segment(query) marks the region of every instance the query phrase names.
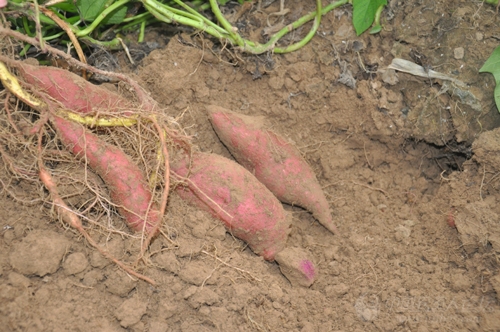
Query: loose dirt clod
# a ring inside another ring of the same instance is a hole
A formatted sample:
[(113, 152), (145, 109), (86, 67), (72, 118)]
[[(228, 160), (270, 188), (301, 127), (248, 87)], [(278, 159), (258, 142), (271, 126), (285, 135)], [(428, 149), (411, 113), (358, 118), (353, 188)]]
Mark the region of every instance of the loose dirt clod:
[(9, 260), (12, 267), (21, 274), (28, 275), (36, 275), (42, 277), (48, 274), (52, 274), (58, 270), (62, 259), (71, 244), (64, 235), (56, 233), (52, 231), (40, 231), (36, 230), (31, 232), (19, 242), (13, 245), (12, 249), (9, 255)]

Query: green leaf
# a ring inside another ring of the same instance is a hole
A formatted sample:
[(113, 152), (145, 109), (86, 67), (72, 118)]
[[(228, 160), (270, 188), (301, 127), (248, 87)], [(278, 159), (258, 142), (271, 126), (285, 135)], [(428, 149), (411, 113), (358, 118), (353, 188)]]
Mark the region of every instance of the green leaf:
[(73, 13), (77, 13), (77, 8), (74, 3), (71, 2), (71, 1), (68, 1), (60, 3), (50, 6), (50, 8), (56, 8), (61, 10), (65, 12)]
[(494, 94), (495, 101), (497, 108), (500, 113), (500, 46), (498, 46), (480, 69), (479, 72), (482, 73), (486, 72), (491, 73), (494, 77), (496, 84)]
[(81, 17), (86, 21), (92, 21), (103, 11), (106, 4), (108, 0), (77, 0), (76, 4), (79, 10)]
[(387, 4), (387, 0), (352, 0), (353, 10), (353, 24), (355, 29), (358, 36), (369, 28), (373, 23), (378, 8)]
[(126, 16), (128, 10), (128, 6), (121, 6), (115, 10), (110, 13), (102, 22), (102, 24), (108, 25), (118, 24), (122, 23)]

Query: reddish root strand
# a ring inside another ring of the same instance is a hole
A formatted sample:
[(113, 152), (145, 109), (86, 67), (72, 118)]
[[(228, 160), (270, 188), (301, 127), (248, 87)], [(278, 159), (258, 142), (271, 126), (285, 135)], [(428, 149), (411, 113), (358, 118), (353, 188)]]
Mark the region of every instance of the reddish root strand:
[(164, 189), (162, 195), (160, 206), (160, 220), (154, 226), (149, 233), (148, 236), (141, 247), (141, 252), (139, 258), (142, 258), (152, 239), (158, 232), (161, 225), (161, 220), (165, 213), (169, 194), (170, 180), (170, 176), (169, 155), (165, 136), (166, 128), (162, 128), (154, 118), (150, 118), (157, 131), (160, 138), (165, 170), (164, 171)]
[(42, 182), (49, 192), (53, 203), (58, 213), (64, 221), (83, 235), (90, 245), (99, 251), (102, 255), (110, 260), (121, 268), (127, 273), (137, 278), (145, 281), (153, 285), (157, 284), (151, 279), (135, 271), (117, 259), (111, 254), (100, 247), (85, 230), (78, 215), (67, 205), (58, 193), (57, 185), (50, 174), (45, 168), (41, 157), (42, 149), (42, 133), (39, 131), (38, 140), (38, 155), (39, 177)]
[(8, 121), (16, 133), (19, 133), (20, 131), (12, 119), (9, 104), (9, 100), (11, 95), (10, 91), (7, 90), (6, 96), (4, 102), (4, 106), (7, 116)]

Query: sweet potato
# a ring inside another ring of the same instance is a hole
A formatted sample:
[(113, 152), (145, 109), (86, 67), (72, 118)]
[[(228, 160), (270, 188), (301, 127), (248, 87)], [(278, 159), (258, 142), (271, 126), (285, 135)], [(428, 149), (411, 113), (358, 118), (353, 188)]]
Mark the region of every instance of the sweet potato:
[(279, 266), (281, 271), (290, 282), (292, 285), (297, 286), (309, 287), (313, 284), (318, 274), (318, 272), (312, 260), (309, 256), (307, 252), (300, 248), (288, 247), (276, 255), (275, 259)]
[(272, 193), (249, 172), (237, 163), (218, 155), (202, 153), (194, 153), (191, 160), (191, 169), (189, 169), (189, 160), (185, 157), (171, 162), (171, 170), (181, 177), (189, 176), (186, 186), (178, 186), (175, 191), (185, 200), (211, 213), (222, 221), (230, 233), (246, 242), (255, 253), (262, 256), (267, 260), (274, 261), (274, 256), (285, 247), (291, 224), (290, 216)]
[(22, 63), (19, 67), (19, 76), (27, 83), (31, 84), (37, 91), (43, 91), (60, 103), (69, 110), (74, 112), (86, 114), (95, 114), (101, 112), (111, 113), (126, 116), (137, 110), (137, 106), (133, 102), (126, 99), (120, 95), (100, 86), (92, 84), (79, 76), (68, 71), (54, 67), (40, 66), (34, 66)]
[(264, 129), (256, 118), (240, 115), (217, 106), (208, 106), (207, 110), (212, 124), (218, 136), (239, 163), (255, 175), (280, 201), (305, 208), (312, 213), (315, 218), (332, 233), (337, 233), (337, 229), (333, 222), (329, 205), (322, 189), (313, 171), (301, 155), (299, 150), (279, 135), (269, 130)]
[(161, 222), (161, 216), (156, 205), (151, 203), (152, 195), (147, 187), (147, 183), (141, 171), (122, 150), (103, 141), (97, 136), (87, 131), (79, 124), (54, 116), (51, 121), (57, 131), (62, 142), (77, 158), (85, 160), (92, 169), (104, 180), (110, 191), (110, 198), (117, 205), (118, 211), (125, 219), (129, 227), (138, 232), (144, 230), (149, 233), (158, 229), (157, 225)]

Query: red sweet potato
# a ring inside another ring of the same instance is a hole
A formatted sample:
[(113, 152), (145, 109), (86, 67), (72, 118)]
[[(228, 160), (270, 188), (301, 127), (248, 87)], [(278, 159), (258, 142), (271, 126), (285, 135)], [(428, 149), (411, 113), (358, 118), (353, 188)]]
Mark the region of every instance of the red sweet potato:
[(118, 94), (111, 91), (103, 87), (90, 83), (79, 76), (68, 71), (54, 67), (40, 66), (34, 66), (26, 64), (19, 65), (19, 76), (27, 83), (31, 84), (36, 90), (45, 92), (69, 110), (74, 112), (88, 114), (94, 114), (102, 112), (125, 115), (126, 116), (137, 110), (137, 105)]
[(190, 176), (186, 186), (179, 186), (175, 189), (181, 197), (194, 205), (212, 213), (216, 217), (222, 220), (229, 232), (246, 242), (255, 253), (264, 257), (264, 259), (272, 261), (275, 255), (284, 248), (290, 229), (291, 222), (290, 217), (281, 204), (272, 193), (249, 172), (237, 163), (218, 155), (202, 153), (194, 153), (191, 160), (191, 168), (189, 172), (188, 158), (182, 158), (177, 161), (172, 161), (170, 165), (172, 171), (183, 177)]
[(104, 180), (110, 191), (111, 200), (117, 205), (118, 211), (125, 219), (129, 227), (138, 232), (144, 230), (149, 233), (161, 222), (161, 215), (156, 205), (151, 203), (152, 195), (147, 187), (147, 183), (141, 171), (122, 150), (103, 141), (97, 136), (87, 131), (79, 124), (54, 116), (51, 121), (57, 131), (62, 142), (76, 157), (86, 161), (91, 168)]
[(207, 110), (212, 124), (218, 136), (237, 161), (254, 174), (256, 178), (264, 184), (280, 201), (305, 208), (324, 226), (333, 233), (337, 233), (337, 229), (333, 222), (329, 204), (319, 183), (313, 171), (301, 155), (299, 150), (282, 137), (271, 131), (263, 128), (258, 119), (238, 114), (217, 106), (208, 106)]
[(318, 271), (312, 260), (307, 252), (300, 248), (288, 247), (290, 248), (286, 248), (276, 255), (275, 259), (278, 264), (283, 275), (290, 281), (292, 285), (297, 286), (309, 287), (313, 284), (318, 274)]

